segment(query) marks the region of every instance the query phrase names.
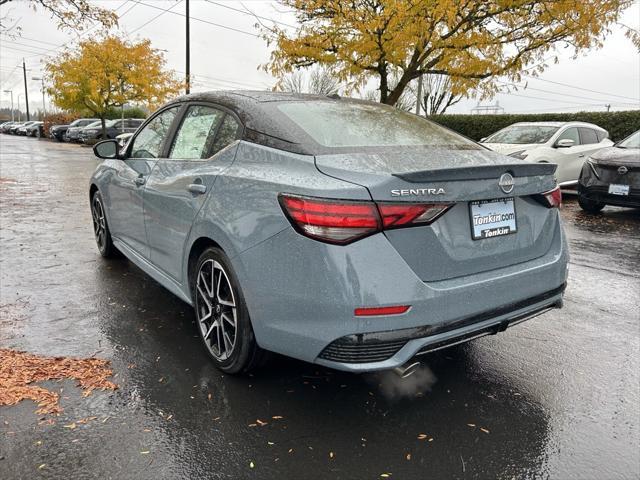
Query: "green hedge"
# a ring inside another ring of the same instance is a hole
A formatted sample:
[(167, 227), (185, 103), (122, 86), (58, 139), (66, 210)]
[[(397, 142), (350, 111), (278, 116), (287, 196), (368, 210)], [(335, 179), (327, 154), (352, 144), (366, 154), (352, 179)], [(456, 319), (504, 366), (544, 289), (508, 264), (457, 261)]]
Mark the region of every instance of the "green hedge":
[(630, 111), (600, 112), (556, 113), (532, 114), (512, 114), (478, 115), (448, 114), (430, 116), (429, 119), (460, 133), (477, 141), (505, 127), (517, 122), (548, 121), (581, 121), (595, 124), (608, 131), (613, 141), (618, 141), (640, 129), (640, 109)]
[[(124, 108), (124, 118), (147, 118), (147, 112), (143, 109), (139, 107)], [(106, 113), (105, 118), (110, 119), (118, 119), (122, 117), (122, 112), (120, 108), (112, 108)]]

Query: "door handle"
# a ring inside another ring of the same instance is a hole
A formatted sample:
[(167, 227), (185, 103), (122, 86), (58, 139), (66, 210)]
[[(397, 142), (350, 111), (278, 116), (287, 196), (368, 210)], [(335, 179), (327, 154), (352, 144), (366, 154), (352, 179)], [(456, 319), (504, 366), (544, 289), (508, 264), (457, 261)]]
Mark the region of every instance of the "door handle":
[(188, 184), (188, 191), (195, 194), (202, 194), (206, 193), (207, 188), (206, 185), (199, 183)]
[(585, 154), (580, 154), (579, 153), (578, 158), (582, 158), (585, 157)]
[(146, 181), (146, 179), (144, 177), (140, 176), (135, 178), (135, 183), (138, 185), (144, 185)]

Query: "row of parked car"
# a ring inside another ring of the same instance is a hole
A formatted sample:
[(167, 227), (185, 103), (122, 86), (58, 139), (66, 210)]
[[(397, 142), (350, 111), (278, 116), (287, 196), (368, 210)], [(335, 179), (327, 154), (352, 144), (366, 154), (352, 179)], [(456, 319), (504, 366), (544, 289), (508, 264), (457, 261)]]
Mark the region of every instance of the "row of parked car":
[[(96, 143), (99, 139), (109, 139), (124, 138), (130, 136), (144, 121), (145, 119), (131, 118), (107, 120), (105, 125), (106, 129), (103, 135), (101, 120), (94, 118), (82, 118), (74, 121), (67, 125), (54, 125), (49, 128), (48, 136), (58, 141), (63, 141), (90, 144)], [(26, 122), (5, 122), (0, 125), (0, 132), (4, 133), (27, 136), (38, 137), (44, 137), (44, 123), (40, 121), (30, 121)]]
[(14, 122), (9, 121), (0, 124), (0, 132), (24, 136), (39, 137), (43, 136), (43, 128), (44, 122), (40, 121)]

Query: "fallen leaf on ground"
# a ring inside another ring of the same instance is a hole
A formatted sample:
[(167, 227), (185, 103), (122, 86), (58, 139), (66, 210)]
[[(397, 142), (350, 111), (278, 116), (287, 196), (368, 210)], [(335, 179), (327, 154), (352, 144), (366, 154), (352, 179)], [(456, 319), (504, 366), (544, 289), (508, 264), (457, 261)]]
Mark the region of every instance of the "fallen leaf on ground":
[(255, 466), (253, 461), (252, 460), (249, 464), (249, 465), (252, 470)]
[(139, 452), (142, 454), (148, 454), (151, 452), (147, 450), (143, 451)]
[(267, 422), (265, 422), (259, 419), (257, 419), (256, 422), (258, 425), (263, 426), (267, 425)]
[(83, 397), (90, 395), (94, 389), (106, 390), (118, 388), (113, 382), (106, 380), (113, 374), (108, 361), (96, 358), (81, 359), (65, 357), (46, 357), (8, 349), (0, 349), (0, 405), (14, 405), (25, 399), (31, 399), (38, 404), (37, 414), (60, 414), (63, 410), (59, 404), (59, 394), (31, 383), (57, 379), (76, 379), (83, 390)]
[(427, 435), (422, 433), (420, 434), (419, 434), (417, 438), (420, 440), (423, 440), (427, 438)]
[(274, 416), (272, 416), (272, 419), (276, 420), (281, 419), (283, 419), (283, 417), (278, 415)]
[(482, 428), (480, 428), (481, 431), (488, 434), (490, 433), (488, 429)]

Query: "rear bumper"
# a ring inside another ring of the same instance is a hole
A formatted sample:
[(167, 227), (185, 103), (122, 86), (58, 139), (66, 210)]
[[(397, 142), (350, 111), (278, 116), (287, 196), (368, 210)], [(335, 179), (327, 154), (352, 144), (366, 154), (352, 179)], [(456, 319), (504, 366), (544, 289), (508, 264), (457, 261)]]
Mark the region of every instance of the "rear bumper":
[[(231, 259), (243, 290), (257, 342), (263, 348), (292, 357), (346, 371), (367, 371), (388, 369), (401, 365), (418, 353), (499, 330), (559, 305), (567, 276), (568, 250), (558, 217), (554, 224), (553, 240), (548, 251), (537, 258), (505, 267), (445, 280), (425, 282), (418, 277), (383, 234), (377, 234), (346, 246), (327, 245), (304, 237), (289, 228)], [(353, 361), (338, 348), (345, 343), (345, 337), (371, 341), (374, 355)], [(400, 315), (369, 317), (354, 316), (354, 307), (411, 305), (410, 310)]]
[(552, 309), (562, 307), (562, 298), (566, 283), (559, 287), (531, 298), (442, 326), (419, 327), (411, 329), (342, 337), (328, 345), (319, 356), (317, 363), (337, 369), (353, 371), (366, 371), (391, 368), (405, 363), (415, 356), (432, 352), (488, 335), (496, 334), (525, 321), (543, 314)]

